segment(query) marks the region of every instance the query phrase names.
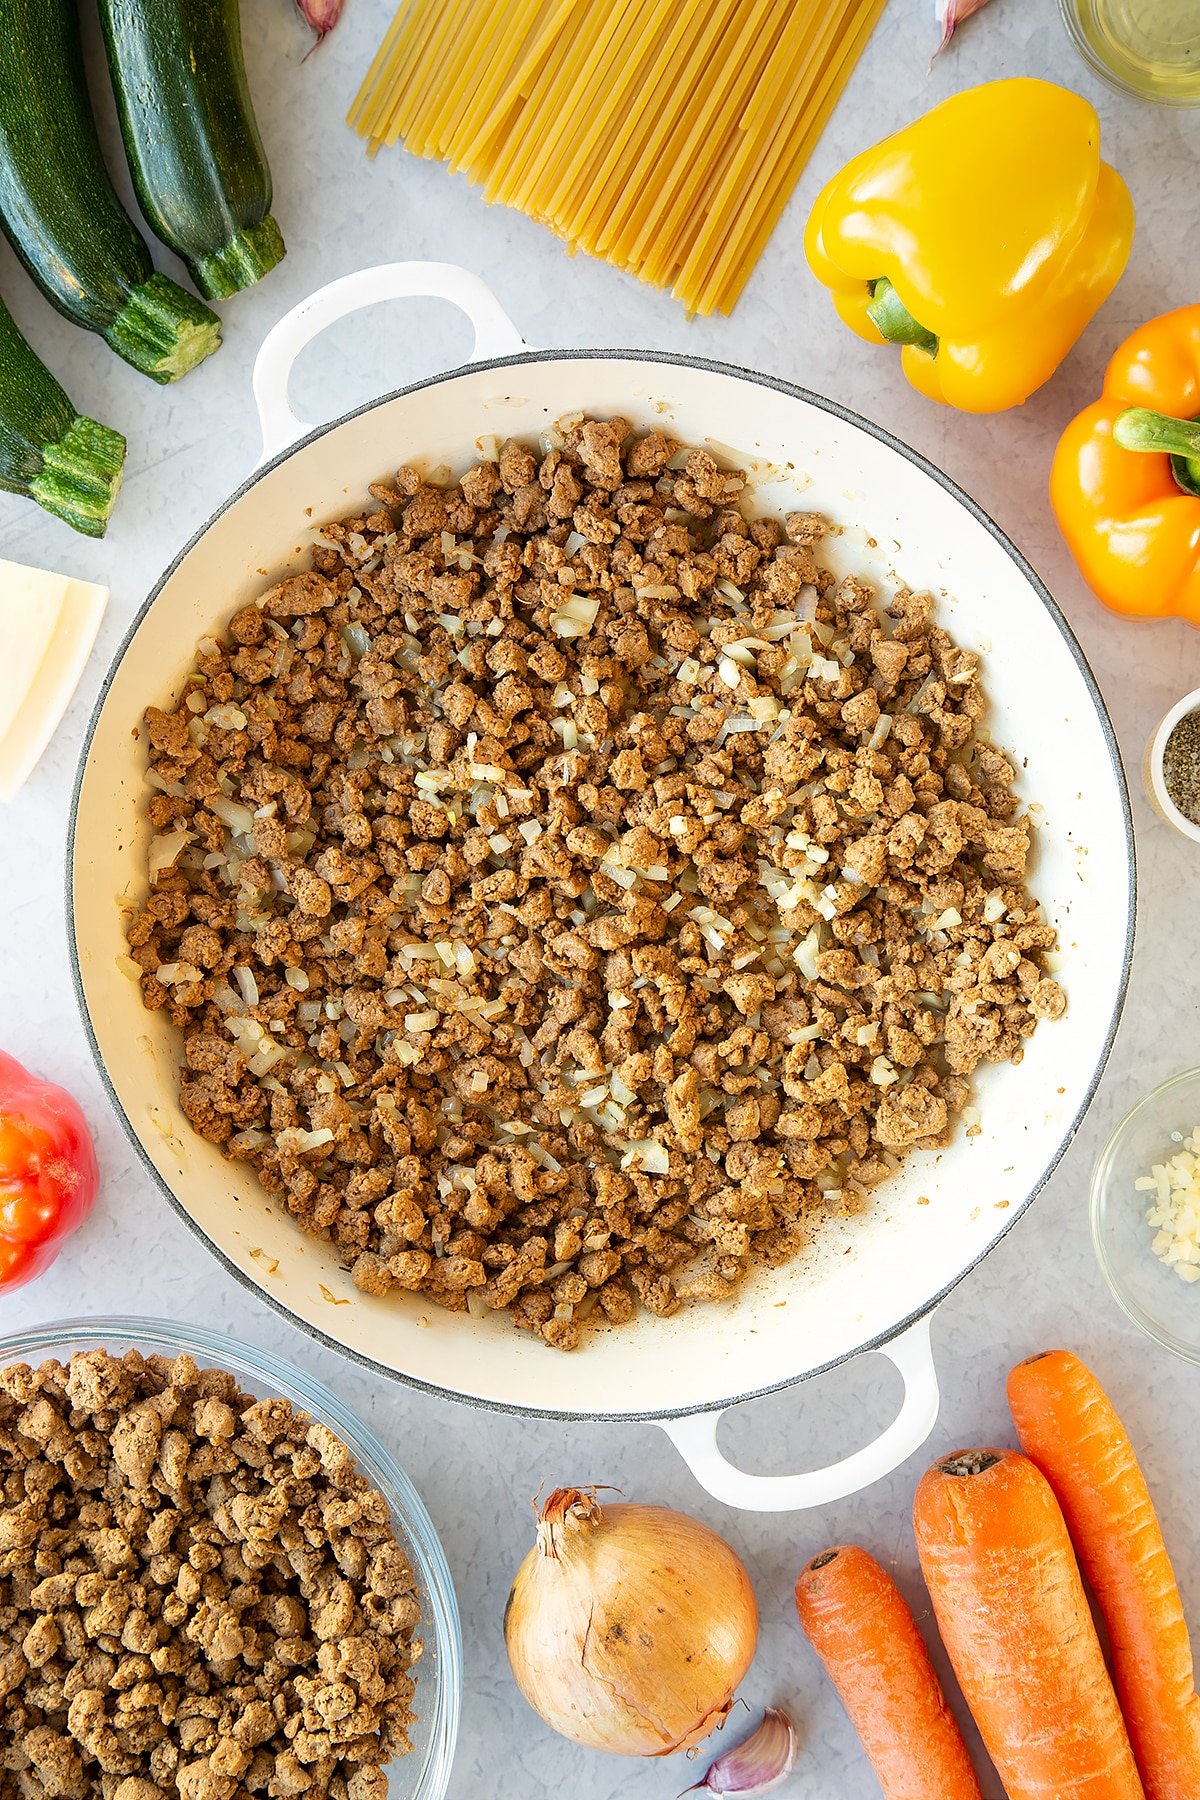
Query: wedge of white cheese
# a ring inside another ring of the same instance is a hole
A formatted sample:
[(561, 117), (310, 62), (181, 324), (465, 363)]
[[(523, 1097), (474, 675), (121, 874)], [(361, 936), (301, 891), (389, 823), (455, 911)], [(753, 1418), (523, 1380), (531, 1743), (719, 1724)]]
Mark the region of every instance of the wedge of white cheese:
[(0, 559), (0, 802), (10, 801), (29, 776), (61, 720), (86, 666), (109, 594), (105, 587)]

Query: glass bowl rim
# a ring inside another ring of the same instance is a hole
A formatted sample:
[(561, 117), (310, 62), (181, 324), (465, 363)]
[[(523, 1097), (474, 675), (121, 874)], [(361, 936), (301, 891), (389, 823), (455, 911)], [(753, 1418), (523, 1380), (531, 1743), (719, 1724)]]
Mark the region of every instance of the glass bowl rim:
[(1109, 1256), (1102, 1230), (1107, 1198), (1111, 1190), (1112, 1166), (1125, 1135), (1134, 1122), (1174, 1091), (1189, 1083), (1200, 1085), (1200, 1066), (1193, 1066), (1166, 1078), (1150, 1089), (1125, 1112), (1112, 1129), (1095, 1163), (1091, 1179), (1089, 1209), (1092, 1240), (1097, 1262), (1113, 1297), (1126, 1316), (1151, 1339), (1184, 1360), (1200, 1366), (1200, 1332), (1194, 1344), (1180, 1338), (1141, 1306), (1126, 1289), (1122, 1278)]
[(246, 1376), (279, 1386), (283, 1396), (296, 1398), (322, 1422), (329, 1423), (354, 1454), (367, 1478), (380, 1488), (399, 1521), (432, 1615), (435, 1712), (411, 1800), (442, 1800), (448, 1786), (459, 1728), (463, 1679), (463, 1652), (460, 1615), (449, 1565), (429, 1512), (403, 1468), (373, 1430), (326, 1386), (286, 1359), (241, 1339), (198, 1325), (130, 1314), (71, 1317), (0, 1334), (0, 1366), (19, 1360), (45, 1359), (80, 1341), (107, 1340), (154, 1351), (190, 1354), (237, 1375), (239, 1365)]
[(1097, 52), (1081, 30), (1078, 17), (1080, 0), (1059, 0), (1060, 13), (1072, 45), (1087, 67), (1113, 90), (1125, 96), (1168, 108), (1194, 108), (1200, 106), (1200, 97), (1189, 97), (1153, 91), (1112, 69)]

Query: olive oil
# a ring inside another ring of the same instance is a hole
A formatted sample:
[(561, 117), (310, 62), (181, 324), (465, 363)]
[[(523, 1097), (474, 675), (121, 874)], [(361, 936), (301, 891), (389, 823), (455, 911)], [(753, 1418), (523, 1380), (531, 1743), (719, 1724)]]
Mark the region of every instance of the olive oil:
[(1078, 49), (1100, 74), (1123, 90), (1165, 104), (1200, 105), (1200, 0), (1061, 0), (1065, 21)]

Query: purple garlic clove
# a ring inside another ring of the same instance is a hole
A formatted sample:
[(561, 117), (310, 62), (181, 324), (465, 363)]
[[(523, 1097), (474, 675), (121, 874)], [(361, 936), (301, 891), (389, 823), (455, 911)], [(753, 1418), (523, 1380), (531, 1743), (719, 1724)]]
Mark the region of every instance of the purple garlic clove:
[(702, 1790), (737, 1800), (750, 1800), (774, 1791), (794, 1769), (798, 1745), (795, 1730), (788, 1716), (778, 1709), (768, 1709), (756, 1731), (740, 1744), (725, 1752), (712, 1763), (704, 1777), (684, 1792), (690, 1793)]
[(343, 11), (344, 0), (296, 0), (298, 10), (317, 35), (317, 43), (321, 42), (324, 38), (337, 24)]
[(930, 64), (949, 44), (957, 27), (987, 4), (987, 0), (937, 0), (937, 21), (941, 28), (941, 37)]

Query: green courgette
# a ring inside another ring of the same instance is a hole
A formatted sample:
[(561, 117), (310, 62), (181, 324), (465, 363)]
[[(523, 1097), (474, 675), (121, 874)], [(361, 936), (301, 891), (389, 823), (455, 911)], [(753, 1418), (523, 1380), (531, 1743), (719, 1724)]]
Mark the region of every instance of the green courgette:
[(207, 306), (154, 269), (147, 246), (121, 204), (104, 165), (86, 86), (75, 0), (0, 0), (0, 222), (25, 266), (53, 304), (71, 320), (101, 335), (117, 354), (160, 383), (179, 378), (219, 346), (221, 322)]
[(77, 413), (63, 388), (23, 337), (4, 304), (0, 300), (0, 488), (27, 496), (80, 532), (96, 538), (103, 535), (120, 486), (126, 446), (123, 435)]
[(183, 258), (199, 290), (209, 298), (222, 298), (259, 280), (283, 257), (285, 246), (270, 210), (273, 184), (250, 102), (240, 32), (238, 0), (100, 0), (100, 12), (123, 137), (139, 205), (156, 236)]

